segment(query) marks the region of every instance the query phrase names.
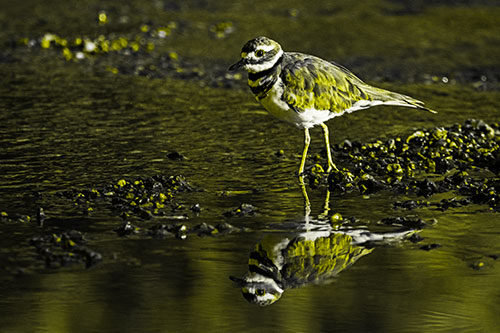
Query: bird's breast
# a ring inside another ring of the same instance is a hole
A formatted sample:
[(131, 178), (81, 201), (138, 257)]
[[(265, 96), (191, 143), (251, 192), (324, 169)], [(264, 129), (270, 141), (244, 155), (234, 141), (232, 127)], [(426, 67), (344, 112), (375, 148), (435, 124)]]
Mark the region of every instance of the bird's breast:
[(287, 103), (282, 99), (284, 89), (283, 87), (283, 83), (279, 77), (274, 84), (264, 97), (260, 98), (256, 96), (259, 101), (269, 113), (281, 120), (293, 123), (298, 125), (300, 123), (300, 119), (295, 111), (291, 109)]

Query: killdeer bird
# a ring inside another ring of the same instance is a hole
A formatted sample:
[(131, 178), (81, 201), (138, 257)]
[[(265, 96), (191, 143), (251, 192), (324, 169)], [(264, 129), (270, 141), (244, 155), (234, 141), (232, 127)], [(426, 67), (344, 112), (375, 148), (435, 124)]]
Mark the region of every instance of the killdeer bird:
[(305, 139), (303, 152), (299, 169), (299, 178), (303, 173), (310, 140), (309, 129), (320, 124), (323, 130), (328, 162), (327, 172), (338, 170), (333, 162), (330, 149), (328, 128), (325, 122), (330, 119), (344, 114), (378, 105), (405, 106), (436, 113), (432, 110), (424, 107), (424, 103), (409, 96), (374, 87), (365, 83), (347, 69), (335, 63), (327, 61), (315, 56), (293, 52), (284, 52), (279, 43), (266, 37), (258, 37), (247, 42), (243, 47), (241, 53), (241, 59), (230, 67), (230, 71), (242, 68), (248, 72), (248, 84), (259, 102), (273, 115), (280, 119), (294, 124), (305, 131)]

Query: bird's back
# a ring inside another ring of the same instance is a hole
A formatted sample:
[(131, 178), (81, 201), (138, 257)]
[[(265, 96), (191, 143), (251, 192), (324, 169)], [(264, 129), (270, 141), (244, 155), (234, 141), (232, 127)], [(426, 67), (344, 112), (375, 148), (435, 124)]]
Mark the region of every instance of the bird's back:
[(280, 77), (283, 82), (284, 89), (282, 98), (294, 111), (301, 112), (308, 110), (329, 110), (333, 117), (344, 113), (366, 108), (371, 106), (383, 104), (405, 106), (428, 110), (424, 107), (422, 102), (407, 96), (371, 86), (365, 83), (347, 69), (337, 64), (329, 62), (315, 56), (292, 52), (285, 52)]

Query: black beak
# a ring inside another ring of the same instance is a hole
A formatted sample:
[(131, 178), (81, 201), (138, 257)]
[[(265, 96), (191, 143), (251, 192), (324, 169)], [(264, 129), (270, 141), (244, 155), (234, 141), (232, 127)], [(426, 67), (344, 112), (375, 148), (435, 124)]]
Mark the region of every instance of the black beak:
[(231, 276), (228, 278), (233, 281), (237, 286), (241, 288), (242, 287), (246, 285), (246, 281), (243, 279), (237, 277)]
[(229, 67), (228, 71), (233, 71), (242, 68), (247, 63), (245, 59), (243, 58), (237, 62)]

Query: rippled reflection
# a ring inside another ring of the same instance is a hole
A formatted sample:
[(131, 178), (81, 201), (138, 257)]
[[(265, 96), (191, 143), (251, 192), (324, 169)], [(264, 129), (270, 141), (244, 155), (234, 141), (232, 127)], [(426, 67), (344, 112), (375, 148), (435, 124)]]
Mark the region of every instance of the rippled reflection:
[[(262, 306), (268, 306), (278, 301), (287, 289), (302, 287), (312, 283), (317, 284), (328, 283), (341, 272), (351, 266), (364, 256), (370, 254), (375, 246), (404, 239), (417, 231), (409, 228), (402, 230), (375, 233), (362, 226), (354, 228), (350, 227), (336, 229), (328, 222), (317, 219), (311, 220), (309, 215), (311, 210), (305, 186), (300, 184), (304, 195), (305, 211), (304, 221), (294, 222), (282, 226), (295, 231), (284, 234), (269, 234), (256, 244), (249, 256), (248, 265), (248, 271), (242, 278), (230, 277), (241, 289), (243, 296), (248, 302)], [(324, 218), (328, 214), (330, 194), (327, 190), (324, 211), (320, 216)]]
[(248, 264), (248, 271), (242, 278), (230, 277), (241, 289), (243, 295), (248, 302), (264, 306), (275, 303), (287, 289), (302, 287), (308, 284), (327, 283), (344, 270), (348, 268), (364, 256), (370, 254), (376, 245), (402, 239), (416, 231), (410, 229), (402, 231), (383, 233), (373, 233), (365, 229), (334, 230), (327, 224), (316, 224), (309, 226), (312, 230), (305, 230), (287, 235), (267, 235), (258, 243), (250, 254)]

